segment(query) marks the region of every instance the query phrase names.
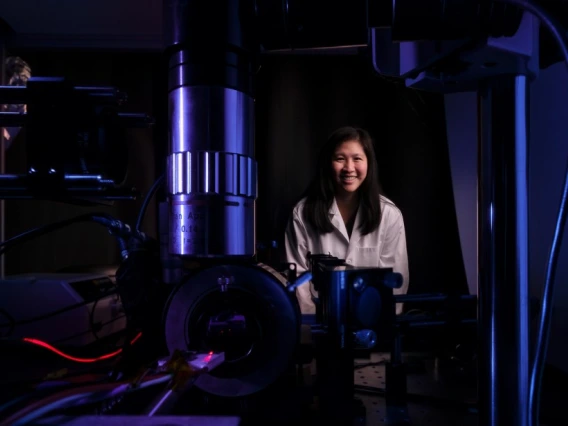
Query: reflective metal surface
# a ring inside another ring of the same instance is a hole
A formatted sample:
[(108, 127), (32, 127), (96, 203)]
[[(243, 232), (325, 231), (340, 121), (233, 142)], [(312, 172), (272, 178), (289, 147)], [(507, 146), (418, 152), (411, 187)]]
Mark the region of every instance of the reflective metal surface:
[[(191, 86), (177, 88), (170, 92), (170, 155), (168, 159), (168, 190), (170, 202), (170, 238), (169, 249), (172, 254), (200, 256), (245, 256), (254, 254), (255, 240), (254, 220), (257, 189), (257, 167), (254, 158), (254, 100), (249, 96), (236, 90), (219, 87)], [(183, 65), (178, 69), (183, 73)]]
[(480, 426), (528, 426), (529, 351), (528, 346), (528, 300), (527, 149), (528, 79), (523, 76), (507, 76), (495, 80), (480, 91), (479, 104), (480, 131), (479, 136), (479, 202), (478, 206), (479, 234), (479, 281), (478, 285), (479, 307), (479, 380)]
[(194, 385), (211, 395), (230, 397), (242, 397), (261, 391), (276, 381), (292, 363), (296, 352), (300, 330), (300, 313), (297, 299), (285, 289), (286, 282), (280, 274), (265, 265), (244, 265), (221, 265), (201, 270), (180, 284), (172, 294), (166, 308), (164, 319), (165, 341), (170, 354), (177, 350), (197, 350), (204, 353), (211, 351), (225, 353), (225, 362), (210, 374), (201, 375)]

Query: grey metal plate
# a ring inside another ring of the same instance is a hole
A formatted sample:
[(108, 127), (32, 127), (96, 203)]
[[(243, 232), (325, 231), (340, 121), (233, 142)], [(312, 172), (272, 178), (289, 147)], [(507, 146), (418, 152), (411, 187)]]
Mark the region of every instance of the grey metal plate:
[[(384, 396), (356, 392), (356, 396), (365, 404), (367, 416), (366, 421), (367, 426), (386, 425), (439, 426), (477, 426), (477, 415), (475, 411), (467, 408), (468, 403), (475, 403), (476, 389), (465, 385), (459, 381), (447, 382), (440, 378), (435, 360), (424, 362), (425, 368), (423, 372), (409, 372), (407, 379), (407, 385), (408, 393), (411, 397), (406, 407), (387, 407)], [(385, 389), (385, 365), (374, 365), (355, 370), (355, 384), (373, 388)], [(387, 354), (372, 354), (370, 360), (356, 360), (356, 364), (376, 363), (389, 358)]]

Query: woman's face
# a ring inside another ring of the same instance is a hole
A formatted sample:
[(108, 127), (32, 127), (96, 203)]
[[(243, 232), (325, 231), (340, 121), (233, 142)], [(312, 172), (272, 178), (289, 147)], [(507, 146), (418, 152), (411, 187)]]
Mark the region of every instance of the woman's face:
[(336, 149), (332, 157), (332, 172), (337, 191), (345, 193), (354, 193), (360, 186), (367, 176), (367, 157), (362, 146), (358, 141), (352, 140), (341, 143)]

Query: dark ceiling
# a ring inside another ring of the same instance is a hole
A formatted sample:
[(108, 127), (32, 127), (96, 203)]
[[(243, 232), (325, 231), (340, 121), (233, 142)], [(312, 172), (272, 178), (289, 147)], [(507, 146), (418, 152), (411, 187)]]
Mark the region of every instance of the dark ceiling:
[(161, 48), (162, 32), (162, 0), (0, 0), (0, 18), (13, 30), (7, 41), (8, 46), (18, 48), (62, 48), (130, 50), (156, 50)]

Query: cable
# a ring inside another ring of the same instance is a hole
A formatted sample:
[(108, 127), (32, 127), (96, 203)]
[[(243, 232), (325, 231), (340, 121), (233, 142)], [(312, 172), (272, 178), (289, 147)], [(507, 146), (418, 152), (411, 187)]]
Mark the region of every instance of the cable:
[(135, 227), (136, 231), (140, 231), (145, 214), (150, 202), (152, 198), (159, 188), (165, 181), (165, 174), (162, 174), (153, 184), (145, 198), (141, 207)]
[[(16, 321), (10, 314), (3, 309), (0, 309), (0, 315), (4, 315), (8, 318), (9, 322), (5, 323), (0, 323), (0, 329), (6, 327), (10, 327), (10, 331), (7, 336), (9, 336), (15, 327), (28, 324), (39, 321), (47, 319), (78, 308), (83, 307), (93, 302), (92, 300), (88, 300), (90, 301), (85, 301), (68, 306), (39, 316), (23, 320)], [(105, 298), (112, 295), (116, 294), (113, 290), (100, 296), (95, 302)]]
[(532, 424), (536, 426), (539, 422), (540, 391), (550, 336), (550, 331), (552, 320), (552, 308), (554, 297), (554, 283), (561, 244), (562, 236), (564, 231), (567, 213), (568, 187), (568, 165), (567, 168), (562, 197), (547, 266), (546, 276), (542, 306), (539, 325), (537, 345), (531, 371), (529, 394), (529, 408), (533, 412)]
[(97, 330), (95, 325), (94, 318), (95, 311), (99, 301), (101, 300), (101, 298), (97, 298), (93, 304), (89, 314), (89, 324), (91, 328), (91, 331), (95, 340), (99, 340), (99, 337), (97, 333), (98, 330), (99, 332), (102, 328), (102, 326)]
[[(531, 371), (529, 394), (529, 411), (530, 415), (529, 424), (535, 426), (539, 425), (539, 417), (540, 390), (548, 346), (552, 317), (552, 306), (554, 298), (554, 284), (559, 253), (567, 215), (568, 185), (568, 165), (565, 174), (564, 185), (547, 266), (542, 306), (540, 317), (537, 345)], [(558, 45), (565, 63), (568, 68), (568, 40), (561, 25), (543, 8), (532, 0), (495, 0), (499, 2), (512, 4), (530, 13), (539, 19), (542, 24), (548, 29)]]
[(27, 401), (30, 397), (29, 393), (18, 397), (7, 402), (0, 406), (0, 413), (22, 402)]
[[(0, 255), (2, 255), (8, 250), (16, 245), (37, 237), (79, 222), (93, 222), (98, 223), (110, 229), (124, 234), (128, 232), (129, 228), (109, 215), (97, 213), (98, 214), (86, 214), (50, 224), (41, 226), (24, 232), (0, 243)], [(115, 235), (118, 239), (122, 249), (125, 245), (121, 235), (119, 236)]]
[(87, 221), (96, 221), (98, 217), (107, 219), (111, 217), (103, 213), (104, 214), (86, 214), (78, 216), (48, 225), (44, 225), (24, 232), (0, 243), (0, 248), (5, 247), (9, 247), (17, 243), (23, 242), (35, 237), (70, 225), (78, 222)]
[(10, 327), (9, 330), (6, 335), (3, 335), (1, 331), (0, 332), (0, 337), (5, 337), (11, 335), (11, 334), (15, 328), (16, 324), (17, 325), (15, 320), (5, 309), (1, 308), (0, 309), (0, 316), (2, 316), (6, 317), (9, 321), (9, 323), (0, 324), (0, 329), (6, 327)]
[[(80, 332), (70, 336), (59, 339), (57, 341), (53, 342), (53, 344), (57, 344), (65, 342), (93, 333), (93, 330), (85, 330), (87, 331)], [(118, 321), (124, 318), (126, 318), (126, 315), (121, 315), (117, 317), (107, 321), (100, 323), (99, 324), (100, 329), (99, 330), (107, 326), (108, 325)], [(97, 335), (97, 339), (101, 339), (98, 337)]]
[[(98, 379), (93, 379), (93, 375), (97, 375), (94, 369), (88, 369), (89, 373), (82, 372), (71, 374), (65, 374), (60, 380), (48, 380), (40, 382), (34, 381), (28, 384), (33, 386), (33, 390), (8, 401), (0, 405), (0, 419), (6, 411), (17, 409), (19, 405), (23, 409), (28, 403), (51, 395), (53, 392), (65, 389), (76, 388), (80, 386), (86, 386), (108, 382), (108, 375), (106, 372), (98, 374)], [(3, 386), (11, 387), (11, 383), (4, 383)], [(82, 382), (76, 380), (83, 378)]]
[(149, 378), (145, 379), (137, 387), (130, 383), (124, 383), (120, 384), (112, 383), (84, 386), (77, 388), (67, 389), (35, 402), (25, 407), (12, 415), (1, 423), (0, 426), (12, 426), (28, 424), (34, 420), (55, 410), (67, 408), (72, 406), (92, 403), (115, 397), (126, 392), (142, 389), (152, 386), (168, 382), (171, 378), (170, 373), (157, 378)]
[(568, 67), (568, 39), (561, 24), (540, 5), (533, 0), (493, 0), (497, 2), (506, 3), (514, 5), (532, 14), (539, 19), (542, 24), (547, 28), (555, 40), (567, 67)]
[[(32, 338), (23, 338), (22, 341), (35, 345), (39, 346), (51, 351), (56, 354), (68, 360), (80, 363), (92, 363), (101, 361), (109, 359), (115, 357), (123, 352), (123, 348), (118, 349), (110, 353), (105, 354), (94, 358), (82, 358), (73, 356), (66, 353), (41, 340)], [(130, 342), (130, 345), (133, 345), (141, 337), (142, 333), (138, 333)]]

